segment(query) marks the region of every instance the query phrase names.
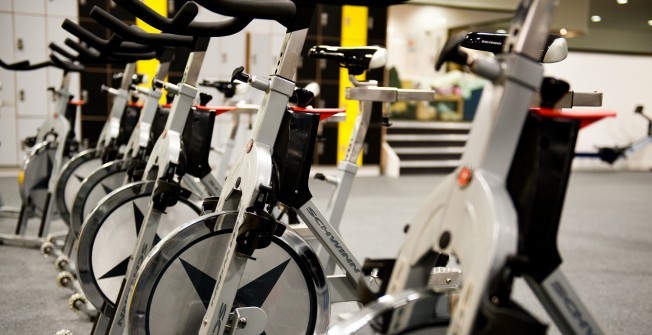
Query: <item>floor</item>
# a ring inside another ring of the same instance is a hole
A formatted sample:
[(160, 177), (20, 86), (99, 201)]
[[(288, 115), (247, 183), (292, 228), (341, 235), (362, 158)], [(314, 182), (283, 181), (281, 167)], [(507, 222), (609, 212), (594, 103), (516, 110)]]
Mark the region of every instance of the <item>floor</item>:
[[(652, 221), (652, 173), (627, 172), (591, 173), (583, 172), (574, 174), (571, 178), (561, 224), (558, 243), (564, 262), (561, 268), (607, 334), (649, 334), (652, 327)], [(91, 324), (87, 319), (68, 310), (67, 303), (70, 291), (56, 287), (53, 260), (45, 258), (37, 251), (0, 245), (0, 334), (53, 334), (60, 329), (68, 329), (77, 334), (90, 334)], [(356, 180), (343, 221), (342, 234), (354, 253), (361, 260), (367, 257), (394, 257), (402, 242), (404, 225), (409, 223), (416, 209), (423, 204), (424, 198), (441, 180), (441, 176), (418, 176), (396, 179), (381, 177), (360, 177)], [(525, 284), (517, 282), (515, 297), (543, 320), (549, 320)], [(5, 205), (15, 206), (19, 205), (15, 178), (0, 178), (0, 189)], [(314, 181), (312, 187), (317, 204), (323, 208), (330, 190), (328, 186)], [(15, 219), (0, 219), (0, 233), (12, 233)], [(62, 223), (55, 223), (53, 231), (64, 229)], [(553, 326), (549, 334), (559, 334)]]

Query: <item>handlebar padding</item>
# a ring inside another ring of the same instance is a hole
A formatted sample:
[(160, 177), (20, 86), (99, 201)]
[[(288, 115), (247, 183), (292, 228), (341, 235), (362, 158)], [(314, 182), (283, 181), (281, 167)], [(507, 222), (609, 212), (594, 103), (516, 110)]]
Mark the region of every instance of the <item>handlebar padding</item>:
[(259, 19), (265, 19), (281, 21), (293, 18), (297, 12), (296, 4), (292, 1), (288, 0), (197, 0), (197, 3), (214, 12), (219, 14), (236, 17), (249, 17)]
[(53, 65), (57, 67), (62, 69), (67, 72), (82, 72), (86, 69), (82, 66), (71, 62), (66, 62), (60, 59), (53, 54), (50, 54), (50, 61), (51, 59)]
[(168, 34), (164, 33), (158, 34), (150, 34), (132, 26), (131, 27), (100, 8), (96, 6), (91, 10), (90, 17), (94, 19), (101, 24), (112, 30), (117, 34), (126, 39), (132, 40), (134, 42), (155, 46), (190, 46), (193, 41), (193, 37)]
[(30, 62), (26, 60), (21, 61), (10, 64), (5, 63), (5, 62), (0, 59), (0, 67), (4, 68), (8, 70), (20, 70), (30, 66)]
[(234, 18), (219, 22), (192, 22), (199, 10), (197, 5), (194, 1), (189, 1), (184, 4), (174, 17), (170, 19), (159, 14), (140, 1), (136, 0), (113, 0), (120, 6), (157, 29), (167, 33), (191, 36), (214, 37), (226, 36), (234, 34), (245, 28), (253, 20), (248, 16), (238, 18)]
[(87, 61), (94, 61), (104, 63), (126, 63), (155, 58), (157, 53), (153, 52), (139, 53), (119, 52), (111, 53), (99, 52), (91, 48), (88, 48), (68, 38), (67, 38), (64, 43), (73, 49), (81, 55), (77, 58), (82, 62)]
[(152, 47), (127, 41), (114, 34), (112, 36), (109, 40), (102, 39), (69, 19), (65, 19), (62, 25), (62, 28), (69, 32), (80, 40), (86, 43), (90, 46), (101, 51), (110, 50), (114, 51), (119, 48), (120, 51), (129, 52), (147, 52), (152, 50)]
[(78, 56), (74, 55), (58, 45), (53, 42), (49, 44), (49, 48), (53, 51), (69, 59), (70, 60), (74, 60), (78, 58)]

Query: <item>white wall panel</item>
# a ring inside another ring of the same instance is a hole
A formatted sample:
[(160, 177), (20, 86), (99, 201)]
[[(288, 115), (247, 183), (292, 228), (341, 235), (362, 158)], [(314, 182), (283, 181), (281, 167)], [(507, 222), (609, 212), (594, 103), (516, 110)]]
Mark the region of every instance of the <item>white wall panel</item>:
[(42, 116), (44, 117), (48, 115), (48, 104), (51, 103), (50, 94), (47, 90), (47, 82), (46, 78), (47, 74), (46, 69), (40, 69), (38, 70), (16, 73), (16, 98), (17, 116)]
[(58, 16), (62, 19), (67, 18), (76, 19), (78, 15), (78, 7), (77, 0), (45, 0), (46, 12), (48, 16)]
[(41, 15), (45, 14), (45, 0), (13, 0), (13, 11), (17, 13), (39, 14)]
[(16, 134), (16, 124), (15, 113), (12, 108), (0, 107), (2, 111), (0, 114), (0, 166), (14, 166), (18, 164), (17, 156), (18, 146)]
[(0, 0), (0, 11), (12, 11), (12, 0)]
[[(34, 63), (46, 60), (46, 53), (47, 43), (45, 32), (45, 27), (46, 21), (44, 17), (25, 15), (20, 15), (16, 14), (14, 17), (14, 25), (15, 29), (14, 38), (12, 46), (15, 50), (15, 58), (18, 60), (22, 60), (26, 59)], [(22, 46), (19, 48), (19, 41), (22, 41)]]
[[(572, 89), (579, 92), (591, 92), (595, 91), (603, 93), (603, 107), (599, 108), (617, 112), (617, 117), (602, 120), (580, 131), (577, 146), (577, 151), (590, 152), (595, 152), (595, 146), (623, 146), (637, 141), (647, 136), (647, 121), (639, 115), (634, 114), (634, 110), (637, 105), (644, 105), (644, 112), (652, 118), (652, 56), (643, 56), (574, 52), (570, 52), (567, 59), (558, 63), (545, 65), (546, 74), (568, 81)], [(613, 167), (621, 169), (649, 170), (652, 166), (652, 145), (648, 145), (644, 149), (629, 155), (627, 159), (617, 162)], [(579, 168), (612, 168), (596, 159), (576, 159), (575, 166)], [(592, 109), (579, 107), (575, 109)]]

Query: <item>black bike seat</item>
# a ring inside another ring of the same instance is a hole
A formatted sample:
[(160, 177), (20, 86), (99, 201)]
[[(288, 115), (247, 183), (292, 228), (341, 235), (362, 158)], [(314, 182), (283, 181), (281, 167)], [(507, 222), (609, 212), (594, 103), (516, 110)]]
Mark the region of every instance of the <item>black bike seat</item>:
[(307, 54), (312, 58), (325, 59), (330, 59), (336, 61), (342, 67), (348, 69), (350, 74), (354, 75), (358, 75), (370, 69), (379, 68), (385, 65), (387, 58), (386, 49), (378, 46), (350, 47), (338, 47), (321, 45), (312, 47)]
[[(508, 34), (502, 33), (495, 33), (473, 32), (468, 34), (467, 34), (461, 45), (463, 47), (483, 51), (491, 52), (495, 54), (499, 54), (503, 52), (504, 47)], [(566, 40), (560, 36), (550, 34), (548, 36), (542, 57), (541, 62), (546, 63), (552, 63), (560, 61), (566, 58), (568, 51)]]

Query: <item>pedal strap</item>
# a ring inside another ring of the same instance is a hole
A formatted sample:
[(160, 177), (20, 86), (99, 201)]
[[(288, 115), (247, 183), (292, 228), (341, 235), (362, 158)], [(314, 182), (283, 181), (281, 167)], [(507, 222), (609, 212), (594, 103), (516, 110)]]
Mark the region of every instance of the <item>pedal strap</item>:
[(163, 212), (169, 207), (171, 207), (175, 205), (179, 199), (184, 198), (188, 199), (191, 194), (190, 191), (182, 187), (176, 182), (171, 182), (161, 179), (160, 178), (157, 182), (152, 194), (153, 208), (158, 211)]
[(386, 293), (388, 285), (396, 260), (394, 259), (365, 259), (362, 269), (362, 272), (367, 276), (372, 276), (372, 281), (377, 279), (381, 280), (380, 288), (375, 291), (369, 287), (364, 276), (359, 279), (357, 287), (358, 298), (361, 303), (365, 305), (378, 299)]
[(247, 211), (244, 215), (244, 221), (238, 231), (236, 251), (237, 252), (246, 256), (250, 257), (256, 249), (260, 249), (265, 248), (270, 245), (274, 236), (281, 236), (287, 227), (264, 212), (261, 215)]

